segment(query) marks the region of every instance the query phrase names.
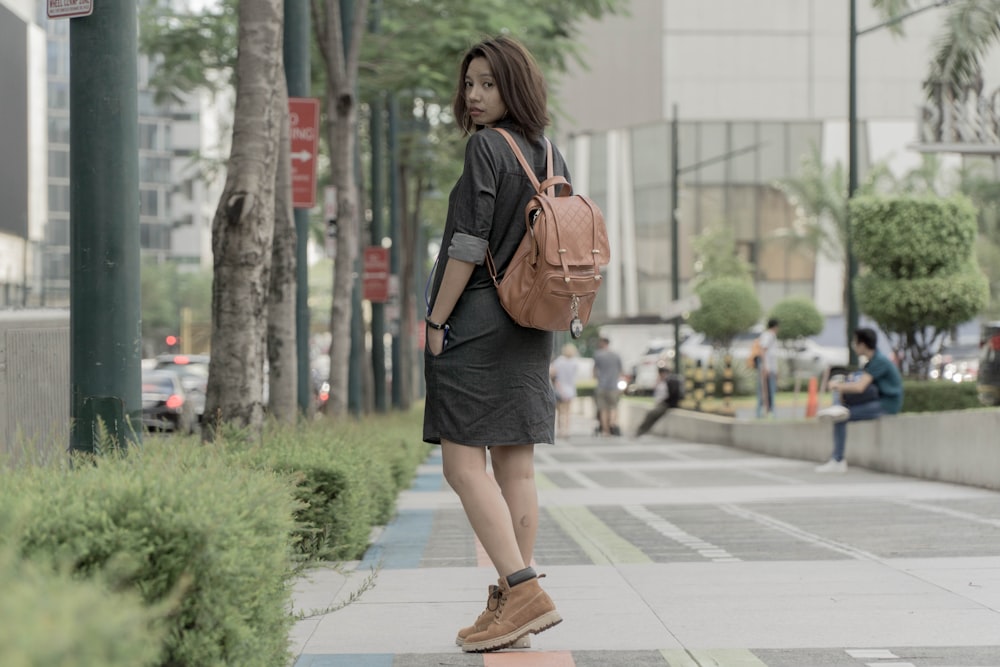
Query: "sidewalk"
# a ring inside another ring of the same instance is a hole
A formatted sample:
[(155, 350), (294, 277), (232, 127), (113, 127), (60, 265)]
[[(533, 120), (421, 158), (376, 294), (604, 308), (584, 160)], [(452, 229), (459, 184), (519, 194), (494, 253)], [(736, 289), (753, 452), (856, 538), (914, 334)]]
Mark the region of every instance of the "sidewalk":
[(420, 469), (411, 489), (400, 494), (397, 517), (380, 535), (362, 562), (346, 564), (344, 573), (320, 569), (299, 583), (293, 596), (296, 612), (327, 608), (348, 600), (374, 572), (374, 586), (341, 610), (297, 622), (291, 639), (297, 667), (427, 667), (439, 665), (489, 667), (707, 667), (1000, 667), (1000, 493), (850, 469), (846, 475), (817, 476), (811, 463), (762, 456), (724, 447), (645, 436), (641, 439), (593, 437), (593, 421), (580, 417), (570, 438), (536, 450), (541, 515), (536, 562), (565, 621), (532, 639), (533, 649), (469, 655), (453, 644), (456, 630), (474, 620), (496, 575), (470, 529), (455, 495), (443, 483), (439, 448)]

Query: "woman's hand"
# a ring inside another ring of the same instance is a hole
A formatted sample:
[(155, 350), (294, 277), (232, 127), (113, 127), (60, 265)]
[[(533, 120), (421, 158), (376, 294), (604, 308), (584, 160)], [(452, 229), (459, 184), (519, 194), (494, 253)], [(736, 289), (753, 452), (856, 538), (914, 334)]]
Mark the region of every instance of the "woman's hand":
[(446, 330), (442, 329), (436, 329), (426, 326), (426, 345), (429, 351), (432, 356), (438, 356), (443, 350)]

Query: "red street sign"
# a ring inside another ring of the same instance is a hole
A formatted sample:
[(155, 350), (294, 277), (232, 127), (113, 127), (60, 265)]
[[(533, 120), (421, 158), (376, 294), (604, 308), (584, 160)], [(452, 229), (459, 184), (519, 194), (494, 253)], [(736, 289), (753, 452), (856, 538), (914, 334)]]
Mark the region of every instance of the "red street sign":
[(47, 14), (48, 18), (67, 18), (88, 16), (92, 14), (93, 10), (93, 0), (47, 0)]
[(318, 151), (319, 119), (319, 100), (314, 98), (289, 98), (290, 144), (292, 179), (292, 202), (294, 208), (312, 208), (316, 202), (316, 158)]
[(362, 282), (363, 292), (363, 299), (376, 303), (384, 303), (388, 301), (389, 289), (390, 262), (388, 249), (380, 246), (368, 246), (364, 249)]

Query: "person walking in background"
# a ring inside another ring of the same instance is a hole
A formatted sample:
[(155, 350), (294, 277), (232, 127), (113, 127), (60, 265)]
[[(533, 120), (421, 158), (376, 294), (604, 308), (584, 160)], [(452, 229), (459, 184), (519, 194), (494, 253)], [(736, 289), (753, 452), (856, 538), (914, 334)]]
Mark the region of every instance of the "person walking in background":
[(623, 373), (623, 366), (620, 356), (609, 348), (610, 344), (608, 337), (600, 336), (598, 343), (598, 348), (594, 355), (594, 376), (597, 380), (597, 385), (595, 389), (595, 399), (599, 422), (600, 433), (605, 436), (615, 435), (619, 434), (617, 407), (622, 392), (618, 385)]
[(767, 323), (767, 327), (757, 339), (758, 349), (756, 358), (757, 366), (757, 419), (769, 414), (773, 419), (775, 417), (774, 402), (777, 391), (777, 336), (780, 326), (778, 319), (771, 318)]
[(576, 361), (577, 349), (573, 343), (566, 343), (561, 349), (561, 354), (552, 363), (550, 371), (556, 396), (557, 427), (556, 431), (557, 437), (568, 437), (571, 406), (577, 395), (576, 381), (578, 366)]
[(652, 427), (669, 409), (677, 407), (683, 397), (683, 382), (680, 376), (671, 374), (667, 367), (659, 367), (658, 372), (658, 381), (653, 391), (654, 407), (646, 415), (636, 432), (635, 437), (641, 436), (648, 432)]
[(830, 460), (816, 468), (817, 473), (842, 473), (848, 471), (845, 456), (848, 422), (878, 419), (885, 414), (896, 414), (902, 409), (903, 395), (902, 379), (896, 365), (877, 349), (877, 333), (871, 328), (860, 328), (855, 331), (852, 344), (858, 356), (867, 360), (863, 367), (863, 371), (850, 381), (834, 380), (830, 382), (830, 388), (839, 398), (840, 403), (817, 412), (817, 419), (833, 422), (834, 447)]
[[(534, 462), (534, 445), (554, 442), (555, 400), (549, 374), (553, 333), (517, 325), (504, 311), (485, 261), (489, 251), (500, 276), (506, 270), (524, 234), (524, 210), (535, 191), (503, 135), (491, 128), (508, 130), (541, 180), (545, 179), (547, 142), (543, 133), (549, 121), (545, 80), (532, 55), (514, 39), (503, 36), (480, 42), (464, 54), (460, 67), (453, 107), (455, 123), (469, 135), (462, 174), (450, 194), (440, 253), (430, 291), (426, 321), (424, 441), (441, 445), (444, 477), (458, 496), (472, 528), (500, 576), (497, 585), (489, 588), (486, 608), (472, 625), (458, 631), (456, 642), (467, 652), (493, 651), (513, 645), (560, 622), (561, 617), (531, 565), (539, 518)], [(564, 158), (553, 145), (553, 173), (570, 179)]]

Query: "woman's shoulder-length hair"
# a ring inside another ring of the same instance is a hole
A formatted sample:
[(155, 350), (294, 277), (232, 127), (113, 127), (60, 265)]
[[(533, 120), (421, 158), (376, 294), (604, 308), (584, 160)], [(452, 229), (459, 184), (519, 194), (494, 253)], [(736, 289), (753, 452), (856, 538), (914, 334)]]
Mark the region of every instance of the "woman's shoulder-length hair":
[(453, 107), (454, 116), (458, 125), (468, 134), (474, 133), (479, 127), (469, 115), (465, 92), (465, 81), (469, 65), (474, 58), (482, 57), (487, 61), (501, 97), (507, 108), (507, 118), (528, 138), (539, 139), (550, 121), (547, 108), (547, 87), (539, 66), (528, 50), (516, 40), (505, 35), (482, 41), (468, 50), (461, 63)]

